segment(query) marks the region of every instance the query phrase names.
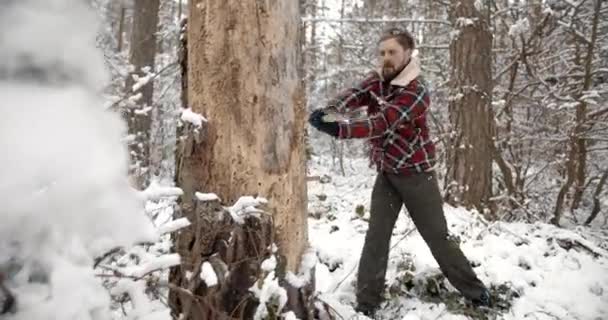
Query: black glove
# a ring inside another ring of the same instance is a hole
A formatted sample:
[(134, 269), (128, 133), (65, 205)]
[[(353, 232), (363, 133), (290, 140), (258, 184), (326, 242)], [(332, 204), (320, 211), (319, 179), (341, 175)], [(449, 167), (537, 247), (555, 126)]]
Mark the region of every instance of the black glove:
[(326, 133), (332, 136), (337, 137), (339, 134), (339, 126), (337, 122), (324, 122), (322, 118), (327, 114), (322, 110), (316, 110), (310, 115), (309, 119), (309, 123), (314, 127), (321, 131)]

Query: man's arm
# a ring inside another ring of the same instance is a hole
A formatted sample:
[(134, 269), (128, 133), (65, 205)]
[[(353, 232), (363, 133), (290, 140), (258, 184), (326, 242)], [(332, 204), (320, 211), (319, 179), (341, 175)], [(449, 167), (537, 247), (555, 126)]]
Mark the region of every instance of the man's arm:
[(379, 91), (381, 80), (377, 72), (373, 71), (368, 73), (364, 80), (357, 85), (351, 88), (349, 88), (343, 91), (335, 98), (330, 101), (326, 110), (334, 110), (340, 113), (342, 113), (370, 104), (371, 92), (378, 93)]
[(381, 106), (382, 111), (368, 118), (356, 120), (342, 121), (338, 122), (339, 127), (338, 138), (342, 139), (363, 138), (371, 138), (381, 136), (389, 130), (402, 123), (409, 122), (421, 115), (427, 110), (429, 103), (429, 95), (424, 85), (418, 84), (416, 91), (407, 90), (399, 95), (392, 103), (386, 103)]

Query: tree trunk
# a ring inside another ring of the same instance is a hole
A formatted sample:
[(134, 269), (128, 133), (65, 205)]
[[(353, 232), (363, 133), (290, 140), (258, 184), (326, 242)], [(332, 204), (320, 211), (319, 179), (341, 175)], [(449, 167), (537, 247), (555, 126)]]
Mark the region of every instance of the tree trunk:
[[(261, 2), (253, 0), (238, 1), (190, 1), (187, 34), (188, 47), (186, 60), (187, 74), (187, 106), (209, 119), (209, 123), (202, 130), (194, 130), (195, 138), (189, 137), (182, 139), (177, 172), (177, 182), (184, 192), (182, 199), (182, 214), (192, 220), (199, 221), (205, 210), (200, 211), (194, 196), (195, 192), (212, 192), (217, 194), (225, 205), (230, 205), (243, 196), (260, 196), (270, 200), (266, 211), (272, 215), (272, 221), (245, 222), (245, 229), (254, 230), (256, 224), (265, 231), (268, 223), (273, 223), (275, 241), (278, 247), (280, 277), (287, 272), (298, 273), (302, 255), (307, 247), (307, 190), (305, 180), (304, 128), (305, 122), (305, 103), (302, 84), (298, 70), (301, 57), (298, 51), (300, 26), (298, 2)], [(309, 318), (306, 308), (308, 304), (306, 288), (291, 288), (286, 281), (280, 280), (281, 284), (287, 287), (288, 307), (301, 319)], [(263, 242), (266, 247), (257, 242), (241, 252), (241, 258), (259, 257), (261, 253), (255, 250), (268, 250), (269, 243)], [(213, 304), (222, 306), (224, 314), (231, 314), (234, 310), (226, 300)], [(250, 266), (247, 275), (259, 277), (259, 266)], [(236, 290), (231, 300), (242, 298), (244, 302), (248, 293)], [(182, 275), (172, 277), (172, 283), (184, 277), (189, 270), (182, 266)], [(204, 232), (217, 234), (217, 228), (208, 223)], [(195, 256), (202, 254), (191, 248), (183, 253)], [(260, 240), (254, 236), (245, 244)], [(200, 250), (210, 251), (203, 246)]]
[[(584, 136), (589, 128), (586, 124), (581, 129), (582, 133), (577, 137), (577, 165), (576, 176), (574, 186), (575, 190), (571, 209), (574, 210), (578, 208), (582, 199), (586, 182), (587, 154), (587, 140)], [(585, 63), (585, 78), (583, 88), (581, 95), (584, 95), (585, 91), (591, 88), (593, 68), (592, 64), (594, 57), (594, 47), (596, 46), (602, 0), (596, 0), (594, 8), (594, 15), (592, 27), (591, 43), (587, 47), (587, 53)], [(587, 107), (586, 103), (582, 103), (577, 110), (577, 121), (586, 122), (587, 120)]]
[[(127, 92), (132, 92), (134, 83), (133, 74), (143, 78), (147, 73), (141, 70), (146, 67), (153, 73), (157, 46), (156, 39), (157, 25), (158, 27), (159, 0), (134, 0), (134, 12), (130, 48), (130, 62), (134, 68), (133, 72), (127, 77), (126, 86)], [(131, 175), (140, 189), (146, 186), (149, 177), (148, 172), (150, 149), (151, 110), (153, 99), (153, 80), (149, 82), (139, 89), (134, 91), (141, 93), (141, 97), (134, 106), (129, 106), (125, 113), (128, 125), (128, 132), (134, 139), (129, 146), (132, 162)]]
[(450, 18), (459, 32), (458, 36), (450, 43), (451, 73), (451, 97), (449, 105), (450, 113), (450, 119), (453, 129), (451, 147), (449, 151), (449, 170), (448, 175), (451, 182), (446, 197), (448, 202), (454, 205), (463, 205), (468, 208), (476, 208), (481, 212), (487, 214), (485, 210), (491, 208), (489, 201), (492, 190), (492, 121), (493, 117), (491, 109), (492, 79), (491, 51), (492, 45), (492, 37), (485, 16), (475, 8), (473, 0), (453, 1)]
[(594, 202), (593, 208), (590, 215), (586, 221), (585, 220), (585, 225), (590, 225), (600, 212), (601, 208), (600, 196), (603, 190), (604, 185), (605, 185), (608, 180), (608, 169), (606, 169), (602, 175), (599, 181), (593, 196), (593, 204)]
[(121, 52), (123, 49), (123, 38), (124, 32), (125, 18), (125, 14), (126, 10), (125, 6), (121, 4), (120, 8), (119, 23), (118, 29), (117, 32), (117, 52)]
[(363, 7), (366, 13), (366, 17), (371, 18), (375, 17), (376, 11), (378, 5), (377, 0), (364, 0), (363, 5)]
[[(585, 135), (589, 128), (586, 123), (587, 119), (587, 101), (581, 100), (577, 106), (576, 111), (575, 126), (569, 140), (570, 144), (569, 156), (566, 164), (567, 168), (567, 177), (566, 181), (562, 186), (559, 191), (553, 218), (551, 220), (552, 224), (559, 225), (563, 210), (565, 198), (573, 183), (575, 184), (575, 191), (572, 208), (575, 209), (582, 198), (584, 188), (586, 172), (586, 162), (587, 156)], [(596, 0), (594, 6), (594, 16), (592, 22), (592, 26), (590, 43), (587, 44), (584, 64), (585, 76), (582, 88), (579, 95), (583, 96), (587, 90), (589, 90), (592, 84), (592, 75), (593, 71), (592, 66), (595, 48), (597, 44), (598, 32), (598, 27), (600, 20), (602, 0)]]

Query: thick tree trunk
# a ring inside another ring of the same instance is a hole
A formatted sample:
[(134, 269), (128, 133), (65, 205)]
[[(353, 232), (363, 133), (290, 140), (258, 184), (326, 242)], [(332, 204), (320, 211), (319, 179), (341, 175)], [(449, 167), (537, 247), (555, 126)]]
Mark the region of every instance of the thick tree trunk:
[(241, 196), (258, 194), (270, 199), (279, 236), (278, 240), (288, 261), (288, 269), (295, 270), (299, 263), (299, 258), (307, 244), (306, 211), (305, 159), (303, 151), (303, 136), (305, 121), (304, 99), (297, 71), (298, 24), (293, 22), (299, 19), (297, 3), (278, 3), (268, 7), (256, 1), (250, 0), (238, 2), (191, 2), (188, 33), (189, 53), (188, 93), (190, 106), (210, 119), (208, 134), (199, 151), (202, 163), (194, 170), (192, 179), (199, 191), (211, 191), (216, 193), (227, 203), (232, 203)]
[[(142, 77), (147, 74), (141, 70), (146, 67), (153, 73), (157, 46), (156, 39), (157, 25), (158, 27), (159, 0), (134, 0), (134, 13), (130, 47), (130, 62), (134, 68), (134, 72), (127, 77), (126, 86), (127, 93), (132, 91), (135, 83), (132, 74)], [(153, 96), (153, 80), (149, 82), (136, 91), (142, 94), (135, 106), (129, 106), (125, 113), (128, 125), (128, 132), (134, 139), (130, 144), (130, 152), (132, 159), (132, 165), (131, 175), (134, 179), (138, 187), (143, 188), (147, 184), (149, 176), (147, 171), (149, 164), (150, 147), (151, 111)]]
[[(299, 42), (299, 2), (261, 2), (253, 0), (233, 1), (189, 1), (189, 12), (187, 38), (188, 47), (186, 60), (187, 74), (187, 106), (209, 119), (204, 129), (181, 133), (190, 135), (181, 143), (177, 176), (178, 185), (183, 189), (182, 214), (195, 221), (206, 212), (197, 212), (198, 205), (194, 197), (195, 192), (212, 192), (218, 194), (224, 205), (230, 205), (243, 196), (260, 196), (270, 200), (266, 211), (272, 215), (272, 221), (259, 220), (243, 227), (249, 230), (266, 229), (270, 223), (274, 229), (273, 236), (278, 248), (280, 277), (289, 271), (297, 274), (302, 254), (307, 247), (307, 192), (305, 180), (304, 128), (305, 122), (305, 101), (298, 67), (301, 57), (297, 49)], [(290, 287), (286, 281), (280, 283), (287, 286), (288, 306), (300, 318), (309, 318), (304, 306), (308, 304), (306, 289)], [(264, 241), (264, 245), (247, 245), (247, 249), (239, 257), (247, 259), (263, 255), (269, 244)], [(224, 301), (213, 304), (222, 306), (224, 314), (231, 314), (234, 306)], [(246, 293), (236, 290), (230, 299), (240, 298), (246, 300)], [(213, 233), (218, 229), (206, 222), (206, 232)], [(259, 276), (259, 264), (248, 275)], [(193, 258), (202, 254), (191, 248), (189, 253)], [(175, 280), (183, 279), (183, 275), (172, 277), (172, 283), (179, 285)], [(190, 270), (182, 266), (182, 272), (196, 270), (194, 264)], [(243, 243), (261, 240), (253, 237)], [(204, 245), (201, 250), (214, 252)], [(191, 319), (216, 319), (203, 317)]]
[(453, 127), (453, 134), (449, 154), (449, 170), (448, 174), (451, 185), (446, 196), (448, 202), (454, 205), (463, 205), (468, 208), (476, 208), (482, 212), (492, 207), (489, 202), (492, 190), (492, 114), (491, 107), (492, 79), (491, 75), (492, 71), (491, 58), (492, 38), (487, 21), (484, 15), (476, 9), (473, 0), (454, 1), (450, 14), (451, 19), (459, 34), (450, 44), (451, 70), (451, 97), (449, 106), (451, 123)]

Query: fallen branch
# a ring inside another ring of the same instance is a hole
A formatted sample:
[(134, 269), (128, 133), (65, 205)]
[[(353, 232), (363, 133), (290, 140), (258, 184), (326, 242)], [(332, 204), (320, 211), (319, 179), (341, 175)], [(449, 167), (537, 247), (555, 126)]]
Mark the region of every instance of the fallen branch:
[(568, 251), (569, 250), (575, 248), (580, 248), (589, 253), (593, 255), (594, 258), (598, 258), (603, 256), (602, 254), (593, 249), (577, 240), (573, 239), (565, 238), (555, 238), (557, 244), (562, 248)]

